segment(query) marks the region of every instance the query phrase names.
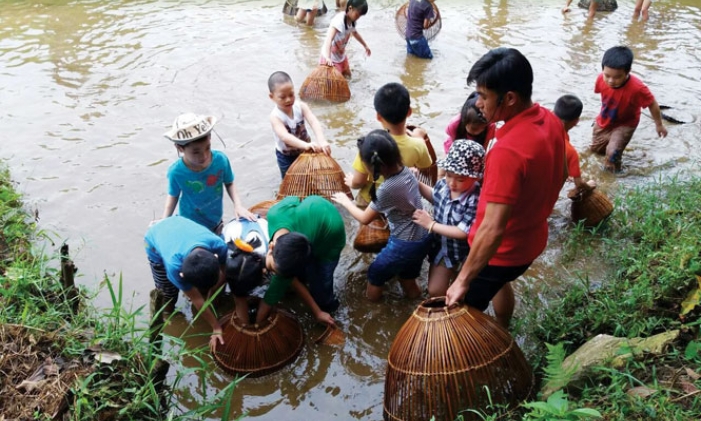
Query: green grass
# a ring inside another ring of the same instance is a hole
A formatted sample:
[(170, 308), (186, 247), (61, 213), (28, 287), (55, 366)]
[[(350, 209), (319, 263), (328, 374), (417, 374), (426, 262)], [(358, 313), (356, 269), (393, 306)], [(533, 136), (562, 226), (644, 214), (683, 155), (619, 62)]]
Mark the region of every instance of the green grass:
[[(0, 218), (3, 228), (0, 238), (0, 324), (21, 325), (41, 331), (58, 333), (63, 343), (59, 355), (66, 360), (82, 360), (103, 350), (119, 357), (117, 361), (107, 364), (96, 364), (96, 371), (73, 384), (66, 420), (78, 421), (102, 419), (121, 420), (195, 420), (219, 417), (223, 420), (232, 419), (230, 400), (237, 381), (215, 394), (207, 394), (208, 387), (206, 381), (213, 367), (208, 361), (206, 348), (188, 349), (183, 338), (162, 335), (162, 342), (150, 343), (149, 339), (152, 333), (144, 321), (149, 319), (148, 310), (142, 307), (127, 311), (129, 303), (125, 303), (121, 279), (113, 280), (106, 277), (103, 283), (111, 299), (111, 308), (99, 310), (90, 305), (90, 298), (84, 290), (76, 297), (66, 293), (59, 281), (59, 253), (48, 255), (30, 248), (45, 234), (37, 231), (32, 219), (22, 208), (21, 196), (16, 193), (6, 170), (0, 170)], [(194, 410), (183, 410), (176, 400), (187, 376), (197, 376), (204, 382), (195, 399)], [(186, 368), (179, 364), (185, 358), (200, 363), (194, 367)], [(166, 361), (177, 367), (161, 382), (167, 368)], [(80, 300), (79, 312), (74, 313), (72, 300)], [(35, 413), (34, 419), (47, 419), (47, 414)]]

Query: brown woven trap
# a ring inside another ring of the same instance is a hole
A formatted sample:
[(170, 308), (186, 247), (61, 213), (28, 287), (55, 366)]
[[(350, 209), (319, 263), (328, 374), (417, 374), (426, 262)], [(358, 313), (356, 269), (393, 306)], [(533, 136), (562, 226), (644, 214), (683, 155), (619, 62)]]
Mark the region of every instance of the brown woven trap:
[(337, 192), (344, 192), (349, 198), (353, 198), (350, 188), (345, 183), (345, 175), (339, 164), (331, 157), (321, 153), (304, 153), (299, 155), (289, 168), (280, 186), (277, 196), (277, 201), (289, 196), (297, 196), (302, 200), (309, 195), (318, 195), (330, 200), (332, 195)]
[[(615, 11), (618, 7), (616, 0), (597, 0), (597, 8), (596, 10), (600, 12), (605, 11)], [(577, 7), (589, 10), (590, 5), (590, 0), (580, 0)]]
[[(430, 1), (433, 7), (434, 17), (430, 22), (428, 28), (424, 28), (423, 33), (424, 37), (429, 41), (433, 40), (441, 30), (442, 26), (442, 21), (439, 9), (438, 8), (434, 1)], [(398, 9), (395, 15), (395, 25), (398, 32), (402, 39), (406, 39), (407, 13), (409, 2), (407, 2)]]
[(257, 377), (272, 373), (278, 370), (295, 359), (302, 349), (304, 336), (301, 325), (292, 315), (284, 311), (273, 309), (265, 324), (261, 326), (255, 325), (242, 326), (239, 322), (235, 312), (226, 315), (220, 320), (223, 330), (224, 345), (217, 343), (213, 353), (214, 361), (225, 371), (233, 375), (247, 375), (251, 377)]
[(267, 200), (256, 204), (250, 207), (249, 210), (252, 213), (256, 214), (262, 218), (266, 218), (268, 211), (274, 204), (278, 203), (279, 200)]
[(583, 192), (576, 188), (568, 191), (568, 198), (572, 199), (571, 210), (571, 215), (573, 222), (583, 221), (584, 226), (589, 227), (594, 227), (606, 219), (613, 212), (613, 205), (609, 199), (602, 193), (597, 190), (593, 190), (588, 192)]
[[(437, 181), (438, 173), (437, 160), (437, 156), (430, 140), (430, 139), (427, 133), (424, 137), (424, 141), (427, 147), (430, 156), (432, 160), (432, 164), (429, 168), (419, 169), (419, 175), (418, 180), (432, 187), (434, 186)], [(416, 129), (416, 126), (411, 125), (407, 125), (406, 128), (409, 133)]]
[(300, 98), (304, 100), (325, 100), (333, 102), (344, 102), (350, 100), (351, 94), (348, 82), (342, 74), (333, 66), (321, 65), (312, 70), (302, 84), (299, 93)]
[(384, 408), (383, 413), (385, 420), (428, 420), (435, 416), (435, 421), (453, 421), (460, 415), (466, 420), (481, 419), (464, 409), (485, 410), (489, 404), (514, 404), (530, 396), (534, 381), (531, 368), (514, 340), (507, 331), (498, 325), (494, 319), (473, 308), (465, 306), (445, 307), (444, 296), (427, 300), (421, 303), (397, 334), (389, 352), (385, 384)]
[[(298, 2), (297, 0), (285, 0), (283, 7), (283, 14), (291, 16), (295, 16), (298, 10), (297, 6)], [(317, 11), (317, 16), (321, 16), (327, 13), (328, 10), (324, 2), (322, 0), (321, 7)]]
[(354, 249), (364, 253), (379, 253), (387, 244), (390, 234), (388, 222), (382, 214), (379, 218), (374, 220), (369, 225), (361, 224), (359, 228), (353, 243)]

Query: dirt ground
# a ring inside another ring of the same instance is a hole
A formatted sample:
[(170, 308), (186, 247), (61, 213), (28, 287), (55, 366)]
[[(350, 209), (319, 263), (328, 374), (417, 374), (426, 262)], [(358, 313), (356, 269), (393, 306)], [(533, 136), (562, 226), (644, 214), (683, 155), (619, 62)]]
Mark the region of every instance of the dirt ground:
[(93, 363), (76, 359), (68, 361), (59, 356), (64, 344), (59, 334), (21, 326), (5, 324), (0, 326), (0, 421), (11, 420), (33, 420), (40, 416), (44, 419), (60, 420), (68, 407), (70, 396), (70, 388), (74, 386), (77, 380), (88, 376), (93, 370)]

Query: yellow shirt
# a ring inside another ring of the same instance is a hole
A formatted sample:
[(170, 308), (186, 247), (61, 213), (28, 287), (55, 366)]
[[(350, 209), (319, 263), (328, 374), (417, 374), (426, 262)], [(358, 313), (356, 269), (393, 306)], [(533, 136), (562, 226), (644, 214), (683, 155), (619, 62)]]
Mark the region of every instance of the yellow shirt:
[[(411, 137), (407, 135), (402, 135), (398, 136), (392, 135), (397, 144), (404, 165), (408, 167), (416, 167), (421, 169), (430, 167), (433, 163), (427, 147), (423, 139)], [(371, 200), (369, 192), (372, 184), (372, 176), (365, 167), (358, 152), (351, 167), (362, 174), (367, 174), (367, 184), (361, 188), (357, 195), (366, 203), (370, 203)], [(375, 181), (376, 190), (385, 179), (381, 177)]]

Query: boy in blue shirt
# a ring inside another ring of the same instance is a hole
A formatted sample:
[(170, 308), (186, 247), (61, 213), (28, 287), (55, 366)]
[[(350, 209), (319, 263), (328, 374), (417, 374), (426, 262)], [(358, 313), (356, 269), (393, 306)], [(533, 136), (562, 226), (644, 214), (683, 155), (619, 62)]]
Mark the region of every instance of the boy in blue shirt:
[(181, 157), (169, 167), (167, 175), (168, 181), (168, 194), (162, 218), (170, 217), (179, 203), (179, 214), (200, 224), (216, 233), (221, 233), (223, 209), (222, 196), (225, 188), (234, 205), (234, 218), (242, 217), (255, 221), (255, 216), (243, 206), (234, 184), (234, 175), (227, 157), (222, 151), (211, 151), (211, 132), (216, 121), (215, 117), (186, 113), (177, 117), (171, 129), (164, 136), (172, 141)]
[(407, 24), (405, 32), (405, 36), (407, 47), (407, 53), (412, 54), (420, 58), (432, 59), (433, 56), (427, 40), (422, 31), (430, 26), (431, 20), (435, 17), (432, 3), (428, 0), (410, 0), (407, 12)]
[[(224, 285), (227, 254), (227, 246), (223, 239), (205, 228), (201, 225), (181, 216), (173, 216), (159, 221), (151, 225), (145, 235), (145, 249), (150, 264), (155, 285), (162, 293), (167, 304), (163, 312), (164, 318), (173, 311), (178, 295), (178, 291), (182, 291), (188, 297), (198, 310), (202, 309), (206, 299)], [(208, 305), (201, 314), (213, 330), (209, 345), (213, 347), (218, 340), (223, 345), (222, 329), (215, 314)]]

